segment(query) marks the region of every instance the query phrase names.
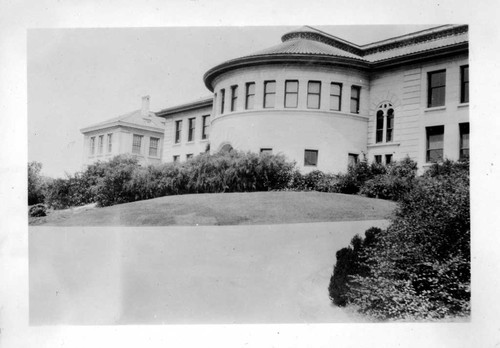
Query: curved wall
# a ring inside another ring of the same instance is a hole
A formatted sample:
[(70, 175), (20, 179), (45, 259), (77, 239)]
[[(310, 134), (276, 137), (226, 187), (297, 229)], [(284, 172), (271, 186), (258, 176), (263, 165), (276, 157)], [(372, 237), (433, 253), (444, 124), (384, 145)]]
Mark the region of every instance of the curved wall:
[[(258, 152), (263, 148), (271, 148), (275, 154), (280, 153), (297, 162), (297, 166), (305, 172), (317, 169), (328, 172), (344, 172), (348, 165), (348, 154), (361, 155), (366, 152), (369, 97), (367, 74), (359, 70), (343, 68), (314, 66), (259, 66), (261, 67), (243, 68), (223, 74), (214, 80), (215, 101), (212, 117), (210, 141), (212, 150), (216, 151), (227, 142), (238, 150)], [(297, 108), (285, 108), (285, 80), (297, 80), (299, 84)], [(321, 81), (320, 109), (307, 108), (308, 88), (308, 81)], [(341, 111), (330, 111), (330, 86), (331, 82), (342, 84)], [(273, 108), (263, 108), (264, 81), (276, 81), (275, 103)], [(248, 82), (255, 82), (254, 108), (250, 110), (245, 108), (245, 89)], [(359, 113), (350, 113), (351, 95), (351, 86), (360, 87)], [(318, 150), (318, 162), (316, 166), (304, 166), (304, 151), (306, 150)], [(231, 87), (238, 85), (238, 90), (234, 110), (231, 111), (232, 98)], [(224, 113), (221, 114), (221, 89), (225, 89)]]

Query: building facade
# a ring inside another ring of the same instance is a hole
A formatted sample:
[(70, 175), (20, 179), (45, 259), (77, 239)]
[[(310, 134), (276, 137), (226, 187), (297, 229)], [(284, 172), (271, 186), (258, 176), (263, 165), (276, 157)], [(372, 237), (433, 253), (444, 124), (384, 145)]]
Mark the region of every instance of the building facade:
[(104, 161), (118, 155), (128, 155), (136, 157), (141, 164), (152, 164), (161, 163), (164, 140), (164, 136), (165, 120), (156, 116), (153, 112), (149, 111), (149, 96), (142, 97), (142, 108), (133, 112), (86, 127), (80, 130), (84, 136), (84, 146), (83, 161), (84, 165), (92, 164), (98, 161)]
[(468, 25), (446, 25), (434, 28), (362, 46), (357, 45), (307, 26), (283, 35), (282, 43), (254, 54), (224, 62), (209, 70), (203, 77), (207, 87), (213, 94), (213, 98), (160, 111), (157, 115), (166, 119), (165, 138), (165, 161), (189, 159), (193, 153), (203, 152), (209, 141), (211, 152), (232, 149), (247, 151), (280, 153), (295, 161), (300, 169), (305, 172), (317, 169), (328, 172), (344, 172), (349, 165), (365, 157), (370, 161), (387, 163), (409, 157), (416, 161), (422, 170), (433, 162), (446, 158), (454, 160), (469, 156), (469, 104)]

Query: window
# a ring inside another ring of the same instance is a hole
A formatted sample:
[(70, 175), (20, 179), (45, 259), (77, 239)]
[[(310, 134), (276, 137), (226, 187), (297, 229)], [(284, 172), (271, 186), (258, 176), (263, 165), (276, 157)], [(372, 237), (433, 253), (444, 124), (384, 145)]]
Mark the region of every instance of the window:
[(107, 134), (107, 152), (110, 153), (112, 152), (112, 135), (114, 134), (110, 133), (112, 134)]
[(353, 113), (359, 113), (360, 99), (360, 91), (361, 87), (357, 86), (352, 86), (351, 89), (351, 93), (350, 112)]
[(394, 115), (394, 110), (392, 104), (387, 102), (383, 102), (378, 108), (376, 115), (376, 132), (375, 139), (376, 143), (389, 142), (393, 141)]
[(98, 153), (101, 154), (103, 153), (104, 139), (104, 135), (100, 135), (98, 138)]
[(179, 161), (179, 157), (181, 156), (177, 155), (174, 155), (173, 158), (173, 162), (178, 162)]
[(183, 120), (179, 120), (175, 122), (175, 144), (180, 143), (181, 139), (182, 121)]
[(304, 166), (317, 166), (318, 160), (318, 150), (307, 150), (306, 148), (304, 156)]
[(461, 69), (461, 93), (460, 102), (463, 103), (468, 103), (469, 101), (469, 66), (462, 66)]
[(374, 157), (375, 161), (377, 164), (381, 164), (382, 162), (382, 155), (375, 155)]
[(319, 109), (320, 107), (321, 82), (317, 81), (310, 81), (309, 80), (308, 85), (307, 107), (308, 108), (315, 109)]
[(221, 89), (220, 94), (221, 101), (220, 108), (220, 114), (223, 114), (224, 113), (225, 101), (225, 90), (223, 89)]
[(445, 93), (446, 71), (444, 70), (441, 71), (431, 72), (428, 73), (428, 107), (436, 107), (445, 105)]
[(386, 154), (385, 157), (385, 162), (386, 164), (390, 164), (392, 161), (392, 156), (394, 155), (390, 154)]
[(202, 138), (203, 140), (208, 138), (208, 126), (209, 128), (208, 121), (208, 117), (209, 119), (210, 115), (204, 115), (206, 116), (202, 116)]
[(378, 110), (377, 112), (376, 121), (376, 143), (380, 143), (383, 142), (383, 134), (384, 126), (383, 128), (384, 118), (384, 113), (382, 110)]
[(426, 162), (438, 162), (443, 160), (443, 150), (444, 130), (444, 126), (436, 126), (434, 127), (427, 127), (426, 130), (427, 135), (426, 154)]
[(330, 88), (330, 110), (339, 111), (341, 110), (341, 99), (342, 85), (339, 83), (331, 83)]
[(141, 145), (143, 136), (134, 134), (133, 137), (132, 149), (132, 153), (136, 154), (140, 154), (141, 152)]
[(196, 118), (189, 118), (188, 121), (188, 142), (190, 142), (194, 140), (195, 128), (195, 122)]
[(460, 133), (460, 159), (469, 159), (469, 123), (461, 123), (460, 125), (459, 123)]
[(153, 156), (156, 157), (158, 156), (158, 152), (159, 138), (150, 137), (149, 152), (149, 156)]
[(231, 87), (231, 111), (235, 111), (237, 106), (238, 90), (238, 86), (236, 85)]
[(296, 108), (298, 104), (298, 88), (299, 84), (298, 81), (291, 81), (291, 80), (285, 82), (285, 108)]
[(264, 108), (273, 108), (275, 105), (276, 83), (275, 81), (265, 81), (264, 84)]
[(95, 154), (95, 137), (91, 137), (90, 140), (90, 154), (93, 155)]
[(186, 154), (186, 160), (192, 159), (193, 158), (193, 154), (192, 153), (190, 154)]
[(349, 155), (348, 153), (348, 166), (353, 166), (358, 163), (358, 158), (359, 158), (358, 154), (354, 154), (350, 153)]
[(394, 111), (393, 109), (389, 109), (387, 112), (386, 123), (386, 142), (390, 142), (393, 140), (393, 136), (394, 116)]
[(254, 108), (255, 90), (255, 83), (253, 82), (251, 82), (246, 84), (246, 94), (245, 109), (247, 109), (249, 110)]
[(272, 148), (261, 148), (260, 151), (261, 154), (272, 154)]

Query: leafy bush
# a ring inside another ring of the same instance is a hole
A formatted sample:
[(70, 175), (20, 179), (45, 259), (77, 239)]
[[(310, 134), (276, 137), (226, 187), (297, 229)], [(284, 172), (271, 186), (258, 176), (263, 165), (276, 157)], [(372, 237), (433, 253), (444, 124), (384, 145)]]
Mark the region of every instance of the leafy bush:
[(60, 178), (55, 179), (50, 182), (47, 187), (45, 200), (47, 205), (55, 209), (63, 209), (75, 206), (83, 205), (92, 202), (92, 196), (89, 188), (82, 179), (80, 173), (77, 173), (73, 176), (68, 176), (64, 179)]
[(378, 235), (374, 244), (364, 250), (364, 260), (360, 261), (361, 266), (366, 266), (369, 270), (367, 275), (354, 275), (346, 295), (348, 303), (352, 304), (361, 312), (380, 319), (418, 319), (441, 318), (448, 316), (465, 315), (470, 312), (470, 212), (468, 167), (466, 165), (447, 163), (444, 168), (434, 168), (431, 173), (416, 179), (411, 191), (402, 197), (394, 219), (389, 228)]
[(32, 217), (42, 217), (47, 215), (46, 213), (47, 209), (45, 205), (41, 203), (39, 203), (37, 204), (32, 206), (29, 210), (29, 216)]
[(46, 184), (43, 178), (40, 174), (42, 168), (42, 164), (38, 162), (28, 162), (28, 205), (32, 205), (44, 202), (45, 196)]

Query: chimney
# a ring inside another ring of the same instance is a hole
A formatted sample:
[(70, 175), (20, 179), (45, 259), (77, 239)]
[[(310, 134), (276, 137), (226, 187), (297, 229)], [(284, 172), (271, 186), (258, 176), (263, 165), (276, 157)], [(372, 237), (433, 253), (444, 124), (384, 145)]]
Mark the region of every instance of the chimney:
[(149, 108), (150, 96), (148, 95), (143, 97), (142, 98), (142, 106), (141, 113), (142, 117), (148, 117), (149, 115)]

